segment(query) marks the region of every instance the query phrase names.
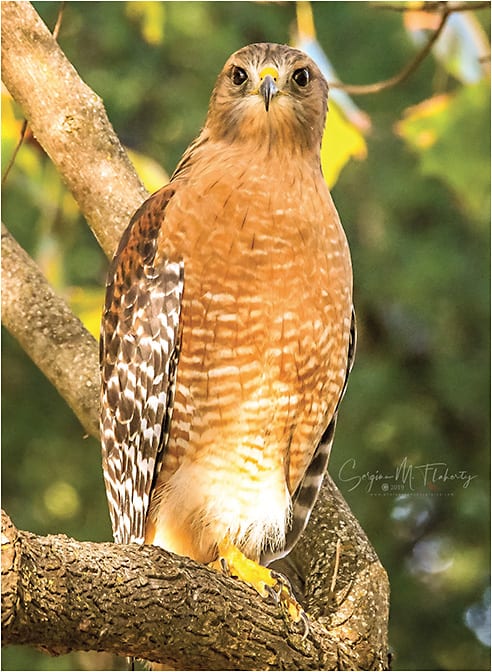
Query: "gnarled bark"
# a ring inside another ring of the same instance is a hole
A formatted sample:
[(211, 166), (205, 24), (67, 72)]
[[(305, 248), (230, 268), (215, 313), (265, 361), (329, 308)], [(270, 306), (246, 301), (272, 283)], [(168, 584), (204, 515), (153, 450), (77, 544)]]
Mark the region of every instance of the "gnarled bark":
[(66, 653), (74, 649), (105, 651), (165, 662), (176, 669), (303, 669), (378, 670), (387, 669), (387, 646), (388, 588), (387, 577), (367, 539), (331, 480), (327, 478), (307, 530), (289, 558), (277, 563), (277, 568), (289, 574), (310, 616), (310, 629), (306, 640), (276, 605), (264, 601), (241, 582), (221, 575), (193, 561), (147, 546), (83, 543), (60, 536), (41, 537), (25, 532), (18, 532), (5, 514), (2, 519), (2, 622), (4, 643), (33, 644), (52, 654)]

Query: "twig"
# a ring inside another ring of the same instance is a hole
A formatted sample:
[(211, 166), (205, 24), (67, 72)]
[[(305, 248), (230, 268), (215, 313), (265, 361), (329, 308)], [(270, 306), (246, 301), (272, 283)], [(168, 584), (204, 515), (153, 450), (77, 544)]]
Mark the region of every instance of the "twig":
[[(398, 3), (380, 2), (370, 2), (369, 5), (373, 8), (394, 11), (402, 13), (410, 11), (438, 12), (442, 11), (443, 2), (436, 0), (435, 1), (423, 2), (418, 8), (412, 7), (412, 3), (402, 2)], [(470, 0), (462, 2), (447, 2), (447, 9), (453, 12), (471, 11), (490, 8), (491, 4), (490, 1), (480, 1), (474, 2)]]
[(60, 5), (56, 22), (52, 34), (54, 39), (57, 41), (62, 22), (65, 6), (65, 0), (63, 0)]
[[(25, 139), (28, 125), (27, 119), (24, 119), (18, 141), (11, 158), (8, 164), (1, 181), (2, 186), (4, 185), (9, 174), (16, 160), (17, 155)], [(61, 3), (54, 29), (52, 34), (55, 40), (57, 40), (62, 23), (65, 4), (65, 0)]]
[(26, 119), (24, 119), (21, 129), (19, 138), (15, 148), (7, 166), (2, 178), (1, 184), (4, 185), (9, 174), (15, 162), (18, 153), (23, 143), (26, 133), (28, 124)]
[(341, 543), (340, 539), (337, 539), (334, 568), (331, 582), (330, 587), (330, 593), (335, 593), (336, 582), (338, 574), (341, 550)]
[(447, 7), (443, 12), (440, 24), (436, 30), (431, 36), (426, 44), (411, 62), (406, 65), (400, 72), (391, 78), (370, 84), (364, 85), (356, 85), (346, 84), (339, 82), (330, 82), (329, 87), (341, 89), (353, 95), (365, 95), (379, 92), (393, 87), (399, 84), (409, 77), (418, 67), (428, 54), (439, 37), (443, 30), (449, 15), (454, 11)]

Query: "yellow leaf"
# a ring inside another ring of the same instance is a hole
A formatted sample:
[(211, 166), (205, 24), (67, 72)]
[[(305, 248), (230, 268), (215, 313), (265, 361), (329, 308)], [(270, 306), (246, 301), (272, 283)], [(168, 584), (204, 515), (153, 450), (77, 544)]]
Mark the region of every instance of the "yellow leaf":
[(126, 150), (130, 159), (132, 162), (138, 175), (146, 188), (151, 194), (164, 185), (169, 182), (169, 177), (167, 173), (160, 165), (157, 161), (143, 154), (127, 148)]
[(321, 151), (321, 162), (325, 180), (330, 188), (336, 183), (341, 171), (351, 158), (362, 160), (367, 157), (367, 145), (361, 132), (345, 118), (336, 104), (331, 101), (324, 132)]
[(432, 125), (434, 117), (446, 111), (452, 101), (452, 96), (448, 94), (442, 94), (435, 96), (407, 109), (404, 115), (404, 119), (395, 124), (395, 132), (417, 148), (426, 148), (432, 146), (438, 138), (436, 131)]
[(134, 1), (126, 2), (126, 14), (132, 19), (139, 23), (141, 33), (146, 42), (152, 45), (158, 45), (162, 43), (164, 39), (165, 19), (165, 3), (161, 2)]
[(68, 301), (71, 308), (87, 329), (96, 339), (99, 339), (100, 327), (105, 292), (104, 288), (71, 287), (68, 293)]

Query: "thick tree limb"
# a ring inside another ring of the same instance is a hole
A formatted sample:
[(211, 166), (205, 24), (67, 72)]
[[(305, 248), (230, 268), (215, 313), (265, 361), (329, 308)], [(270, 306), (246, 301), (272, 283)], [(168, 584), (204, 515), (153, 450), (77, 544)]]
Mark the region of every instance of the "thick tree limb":
[(148, 195), (136, 174), (107, 117), (102, 101), (80, 78), (45, 25), (29, 2), (9, 2), (1, 2), (2, 79), (11, 94), (22, 108), (34, 135), (50, 157), (68, 186), (106, 254), (112, 256), (123, 231), (134, 212)]
[[(41, 537), (16, 530), (5, 515), (2, 519), (2, 622), (4, 643), (33, 644), (52, 654), (65, 653), (72, 650), (98, 650), (162, 661), (177, 669), (313, 669), (387, 669), (386, 625), (388, 612), (388, 589), (386, 575), (368, 541), (333, 484), (327, 479), (307, 534), (295, 554), (283, 567), (296, 567), (305, 584), (305, 594), (300, 598), (312, 615), (309, 635), (305, 641), (276, 606), (265, 602), (242, 583), (222, 576), (197, 563), (151, 547), (82, 543), (60, 536)], [(332, 575), (337, 551), (325, 544), (339, 539), (339, 567), (337, 576)], [(325, 513), (335, 508), (339, 511), (338, 520)]]

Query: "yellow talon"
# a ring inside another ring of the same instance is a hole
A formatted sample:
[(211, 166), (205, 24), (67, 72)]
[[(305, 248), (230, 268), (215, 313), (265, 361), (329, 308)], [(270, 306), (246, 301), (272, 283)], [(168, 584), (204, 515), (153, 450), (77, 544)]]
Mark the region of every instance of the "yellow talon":
[(288, 582), (284, 577), (248, 558), (233, 544), (227, 538), (218, 544), (218, 559), (209, 565), (214, 569), (239, 579), (246, 583), (256, 590), (262, 598), (271, 597), (284, 608), (291, 620), (298, 624), (301, 620), (304, 626), (304, 638), (307, 634), (309, 629), (307, 615), (292, 594)]
[(218, 559), (212, 565), (213, 568), (223, 572), (225, 567), (228, 574), (233, 577), (238, 578), (252, 587), (263, 597), (268, 597), (270, 594), (266, 586), (274, 587), (278, 582), (272, 575), (271, 571), (246, 557), (237, 547), (227, 540), (225, 540), (218, 544)]

